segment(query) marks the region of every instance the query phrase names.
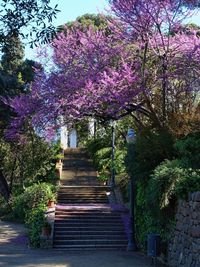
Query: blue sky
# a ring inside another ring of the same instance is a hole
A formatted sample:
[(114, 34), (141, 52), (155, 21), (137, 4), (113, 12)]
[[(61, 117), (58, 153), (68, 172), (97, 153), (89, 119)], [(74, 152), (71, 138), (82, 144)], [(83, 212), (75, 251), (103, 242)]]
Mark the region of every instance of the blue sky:
[[(107, 7), (108, 9), (108, 0), (51, 0), (51, 6), (56, 6), (54, 5), (59, 4), (57, 8), (61, 10), (61, 12), (57, 14), (57, 18), (53, 22), (55, 26), (63, 25), (64, 23), (75, 20), (77, 17), (82, 15), (86, 13), (96, 13), (103, 12)], [(200, 25), (200, 13), (195, 16), (187, 21), (188, 22), (192, 22), (197, 24)], [(27, 47), (26, 50), (26, 57), (29, 58), (33, 58), (34, 60), (34, 55), (33, 50)]]
[[(51, 0), (50, 4), (53, 8), (57, 3), (58, 5), (57, 9), (61, 10), (62, 11), (57, 14), (57, 18), (52, 23), (56, 26), (62, 25), (67, 22), (75, 20), (77, 17), (87, 13), (96, 14), (100, 12), (103, 12), (108, 5), (108, 1), (106, 0)], [(25, 52), (25, 56), (30, 59), (34, 59), (34, 51), (28, 47), (26, 47)]]
[(58, 4), (58, 9), (62, 10), (61, 11), (57, 16), (55, 23), (56, 26), (61, 25), (69, 21), (74, 21), (77, 17), (86, 13), (97, 13), (104, 10), (108, 5), (108, 1), (106, 0), (51, 0), (51, 6)]

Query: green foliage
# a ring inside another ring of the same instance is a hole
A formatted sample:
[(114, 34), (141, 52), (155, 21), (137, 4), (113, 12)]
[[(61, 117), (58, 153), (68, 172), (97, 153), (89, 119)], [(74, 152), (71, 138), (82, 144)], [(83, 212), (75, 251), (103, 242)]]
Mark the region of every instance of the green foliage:
[[(173, 158), (175, 154), (175, 150), (173, 147), (174, 141), (171, 135), (167, 131), (157, 132), (148, 129), (144, 129), (137, 133), (136, 142), (127, 145), (127, 154), (125, 158), (125, 164), (127, 173), (136, 180), (136, 226), (137, 238), (142, 248), (145, 248), (146, 237), (148, 233), (153, 232), (160, 233), (163, 239), (163, 240), (167, 240), (167, 233), (169, 229), (173, 222), (173, 216), (171, 216), (172, 211), (169, 209), (161, 212), (159, 205), (158, 198), (160, 197), (154, 198), (157, 191), (161, 190), (160, 188), (155, 186), (155, 191), (151, 191), (149, 187), (149, 182), (151, 179), (151, 175), (156, 167), (164, 160)], [(165, 213), (169, 212), (169, 216), (166, 218)], [(151, 203), (149, 198), (153, 201)]]
[(12, 211), (13, 217), (19, 220), (24, 221), (27, 214), (40, 205), (44, 205), (46, 206), (49, 199), (55, 199), (55, 197), (56, 187), (50, 184), (44, 183), (38, 183), (40, 184), (35, 184), (25, 189), (24, 193), (15, 197), (13, 197), (12, 206)]
[(160, 210), (166, 207), (170, 204), (170, 202), (175, 195), (176, 186), (185, 174), (185, 170), (180, 167), (180, 163), (177, 159), (172, 161), (166, 160), (158, 166), (155, 169), (148, 184), (148, 199), (149, 205), (156, 209)]
[(109, 168), (111, 159), (111, 154), (112, 150), (111, 147), (106, 147), (102, 148), (98, 150), (97, 151), (94, 155), (94, 162), (97, 167), (98, 165), (99, 170), (101, 170), (103, 168)]
[(50, 6), (50, 0), (15, 0), (2, 0), (0, 3), (1, 23), (0, 34), (0, 43), (4, 42), (7, 36), (7, 35), (14, 34), (20, 35), (27, 43), (31, 43), (31, 47), (39, 42), (44, 44), (51, 40), (55, 35), (55, 29), (52, 24), (52, 20), (56, 17), (57, 12), (59, 12), (56, 4), (54, 8)]
[(184, 168), (180, 160), (166, 160), (156, 167), (148, 182), (140, 181), (137, 182), (136, 213), (136, 218), (140, 241), (143, 243), (147, 233), (152, 231), (160, 233), (164, 241), (168, 240), (170, 232), (174, 224), (174, 218), (176, 207), (177, 200), (181, 198), (188, 199), (188, 193), (198, 191), (200, 190), (200, 170), (194, 170), (190, 168)]
[(114, 165), (113, 167), (112, 164), (113, 164), (111, 158), (112, 149), (111, 146), (109, 146), (111, 137), (109, 136), (110, 132), (108, 130), (108, 134), (103, 138), (100, 138), (92, 139), (87, 142), (87, 148), (91, 155), (93, 159), (95, 165), (99, 172), (99, 179), (102, 181), (108, 181), (111, 175), (111, 169), (114, 167), (116, 176), (120, 181), (120, 175), (125, 173), (125, 168), (124, 163), (125, 153), (125, 149), (119, 149), (117, 146), (115, 149), (115, 156)]
[[(29, 60), (27, 59), (20, 65), (19, 70), (22, 75), (22, 78), (25, 83), (29, 83), (33, 81), (34, 80), (34, 76), (35, 72), (34, 71), (34, 67), (36, 67), (36, 62), (32, 61), (34, 60)], [(37, 68), (41, 67), (37, 62)]]
[(151, 174), (155, 167), (159, 165), (163, 160), (168, 159), (172, 159), (175, 155), (175, 150), (173, 146), (174, 144), (174, 140), (170, 133), (168, 131), (156, 132), (148, 130), (144, 130), (144, 131), (138, 133), (137, 137), (136, 146), (136, 152), (135, 159), (136, 161), (134, 165), (132, 163), (131, 156), (129, 157), (130, 159), (130, 165), (132, 165), (133, 170), (132, 168), (131, 172), (134, 172), (136, 179), (143, 179), (148, 180)]
[(45, 218), (44, 214), (46, 209), (46, 207), (44, 204), (40, 204), (35, 208), (34, 208), (28, 212), (27, 212), (25, 220), (25, 222), (29, 229), (29, 235), (30, 245), (35, 248), (39, 248), (40, 246), (40, 236), (42, 229), (42, 228), (45, 224)]
[(106, 18), (112, 20), (111, 19), (113, 18), (110, 16), (105, 16), (107, 17), (105, 18), (99, 14), (86, 14), (82, 16), (79, 16), (75, 21), (69, 22), (63, 26), (59, 26), (58, 29), (59, 33), (61, 31), (63, 31), (65, 25), (66, 26), (70, 29), (74, 27), (83, 31), (87, 30), (89, 27), (93, 27), (96, 30), (106, 30), (107, 34), (110, 34), (111, 32), (108, 26), (108, 21), (107, 23)]
[(147, 234), (152, 233), (156, 233), (160, 234), (162, 239), (163, 243), (167, 242), (169, 237), (170, 231), (174, 224), (174, 207), (165, 208), (161, 209), (158, 202), (151, 197), (152, 202), (150, 202), (149, 198), (151, 194), (150, 190), (145, 181), (139, 180), (136, 185), (137, 189), (136, 200), (136, 230), (137, 238), (142, 249), (145, 249), (145, 245)]
[(46, 223), (47, 221), (45, 216), (45, 212), (47, 208), (47, 203), (49, 199), (54, 200), (55, 198), (56, 187), (50, 184), (44, 183), (39, 184), (35, 184), (27, 188), (26, 189), (23, 194), (13, 197), (12, 206), (12, 215), (16, 221), (16, 219), (23, 222), (27, 225), (29, 229), (29, 233), (30, 245), (35, 248), (40, 247), (40, 236), (42, 228)]
[(33, 134), (26, 144), (20, 145), (9, 143), (4, 141), (0, 142), (0, 158), (4, 173), (7, 178), (8, 184), (10, 184), (10, 189), (14, 190), (15, 187), (21, 186), (22, 189), (24, 186), (28, 186), (36, 182), (49, 182), (55, 184), (58, 178), (55, 173), (55, 159), (59, 152), (58, 145), (51, 146), (40, 138)]
[(193, 133), (180, 140), (178, 140), (175, 144), (175, 148), (177, 149), (179, 157), (180, 158), (183, 165), (183, 166), (188, 167), (194, 168), (195, 169), (199, 169), (200, 167), (200, 132), (195, 132), (197, 133)]
[(8, 219), (10, 218), (10, 214), (12, 210), (11, 207), (10, 203), (8, 203), (0, 194), (0, 219)]
[(24, 50), (22, 44), (18, 35), (13, 33), (7, 35), (2, 49), (2, 53), (3, 53), (1, 62), (2, 66), (3, 69), (6, 73), (11, 74), (17, 73), (17, 71), (20, 65), (22, 64), (24, 55)]
[(87, 141), (86, 146), (87, 149), (92, 157), (94, 156), (97, 151), (105, 147), (108, 147), (108, 144), (112, 143), (111, 142), (109, 136), (107, 135), (102, 138), (98, 137), (99, 138), (90, 139)]

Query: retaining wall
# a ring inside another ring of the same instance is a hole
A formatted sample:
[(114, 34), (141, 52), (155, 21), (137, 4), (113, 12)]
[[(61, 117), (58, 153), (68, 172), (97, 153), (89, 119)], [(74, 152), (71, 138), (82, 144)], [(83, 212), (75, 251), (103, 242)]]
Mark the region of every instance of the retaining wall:
[(180, 200), (179, 203), (177, 212), (176, 217), (176, 225), (171, 238), (169, 245), (168, 258), (168, 262), (169, 266), (193, 267), (200, 267), (200, 192), (189, 193), (189, 201)]

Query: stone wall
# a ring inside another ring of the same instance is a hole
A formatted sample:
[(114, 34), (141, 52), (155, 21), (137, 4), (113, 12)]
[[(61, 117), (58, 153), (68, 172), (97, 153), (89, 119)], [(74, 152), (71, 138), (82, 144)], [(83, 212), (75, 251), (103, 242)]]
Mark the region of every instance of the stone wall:
[(200, 267), (200, 192), (197, 192), (189, 194), (189, 200), (187, 201), (180, 200), (179, 203), (177, 212), (176, 217), (176, 225), (169, 244), (168, 260), (169, 266), (194, 267)]

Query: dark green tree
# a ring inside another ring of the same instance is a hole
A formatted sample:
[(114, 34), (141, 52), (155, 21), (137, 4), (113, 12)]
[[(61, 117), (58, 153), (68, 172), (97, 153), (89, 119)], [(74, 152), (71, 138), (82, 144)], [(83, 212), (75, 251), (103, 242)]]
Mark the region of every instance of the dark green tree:
[(6, 41), (8, 35), (15, 32), (32, 44), (39, 42), (44, 43), (46, 42), (54, 36), (55, 36), (55, 29), (51, 21), (55, 18), (58, 11), (57, 6), (51, 8), (50, 0), (2, 0), (0, 3), (0, 46)]
[(7, 36), (1, 50), (2, 54), (1, 63), (2, 69), (5, 73), (10, 74), (17, 74), (19, 67), (22, 65), (24, 56), (24, 48), (18, 34), (10, 33), (12, 34), (7, 35)]
[(112, 17), (110, 16), (105, 16), (105, 17), (99, 14), (84, 14), (83, 16), (79, 16), (75, 21), (72, 21), (58, 27), (57, 31), (59, 32), (64, 30), (65, 27), (70, 28), (70, 29), (75, 27), (76, 28), (81, 29), (79, 30), (83, 31), (87, 30), (90, 27), (92, 27), (96, 29), (101, 29), (106, 30), (109, 35), (111, 32), (108, 26), (108, 20), (112, 20)]
[[(0, 44), (1, 52), (3, 53), (2, 58), (0, 74), (0, 97), (3, 96), (5, 98), (12, 97), (22, 92), (28, 92), (26, 84), (33, 80), (33, 62), (27, 61), (23, 63), (23, 59), (24, 53), (22, 44), (19, 39), (21, 39), (32, 46), (38, 42), (43, 43), (47, 42), (55, 36), (55, 29), (52, 23), (53, 18), (55, 18), (58, 11), (57, 6), (53, 7), (50, 6), (50, 0), (2, 0), (0, 3)], [(11, 115), (13, 115), (8, 107), (4, 103), (1, 98), (0, 99), (0, 145), (4, 142), (3, 137), (3, 133)], [(2, 160), (0, 160), (0, 194), (2, 194), (7, 201), (10, 195), (8, 179), (5, 175)]]

